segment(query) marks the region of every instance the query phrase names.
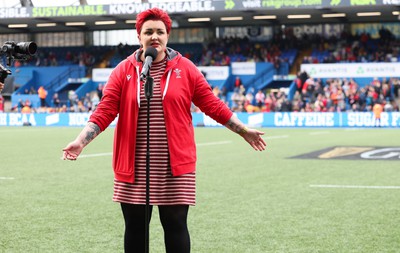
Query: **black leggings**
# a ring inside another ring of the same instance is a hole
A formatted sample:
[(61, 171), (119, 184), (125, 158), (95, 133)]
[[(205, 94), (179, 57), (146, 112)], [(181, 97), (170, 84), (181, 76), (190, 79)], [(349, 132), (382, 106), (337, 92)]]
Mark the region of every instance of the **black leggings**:
[[(159, 206), (159, 212), (160, 220), (164, 230), (164, 236), (166, 252), (169, 253), (190, 253), (190, 238), (187, 226), (187, 217), (189, 206), (187, 205), (171, 205), (169, 206)], [(121, 203), (121, 206), (125, 222), (124, 248), (126, 253), (143, 253), (145, 250), (145, 205), (137, 205)], [(150, 206), (150, 219), (151, 219), (152, 206)]]

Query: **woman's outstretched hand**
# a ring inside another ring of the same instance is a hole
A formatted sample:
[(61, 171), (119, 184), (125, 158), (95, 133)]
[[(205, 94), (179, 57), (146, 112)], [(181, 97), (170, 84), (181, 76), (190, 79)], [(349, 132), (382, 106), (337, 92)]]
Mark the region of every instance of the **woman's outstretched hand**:
[(264, 135), (264, 132), (262, 132), (256, 129), (251, 129), (246, 127), (241, 131), (240, 135), (252, 146), (254, 150), (258, 151), (262, 151), (266, 149), (266, 143), (264, 139), (263, 140), (262, 135)]

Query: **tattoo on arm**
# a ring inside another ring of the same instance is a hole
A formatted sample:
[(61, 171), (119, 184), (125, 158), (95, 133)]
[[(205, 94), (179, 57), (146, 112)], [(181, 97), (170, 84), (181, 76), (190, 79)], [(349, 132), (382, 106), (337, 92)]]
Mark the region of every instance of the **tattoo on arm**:
[(238, 124), (232, 120), (231, 119), (226, 123), (226, 127), (233, 131), (237, 133), (240, 133), (243, 128), (243, 126), (242, 126), (239, 124)]
[(84, 135), (83, 144), (87, 145), (89, 143), (100, 133), (100, 129), (99, 126), (93, 123), (89, 123), (87, 126), (87, 130), (85, 134)]

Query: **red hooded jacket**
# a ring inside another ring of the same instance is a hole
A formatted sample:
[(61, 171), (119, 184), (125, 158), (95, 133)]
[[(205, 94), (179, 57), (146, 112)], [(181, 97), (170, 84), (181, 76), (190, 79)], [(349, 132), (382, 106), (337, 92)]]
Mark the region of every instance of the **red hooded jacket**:
[[(226, 124), (233, 114), (227, 106), (213, 94), (210, 86), (203, 75), (193, 63), (174, 50), (167, 48), (167, 66), (160, 83), (163, 100), (163, 105), (168, 144), (170, 156), (170, 164), (173, 175), (177, 176), (195, 171), (196, 157), (196, 147), (192, 122), (191, 109), (192, 102), (202, 111), (222, 125)], [(136, 136), (137, 121), (140, 104), (140, 87), (144, 84), (140, 80), (140, 73), (143, 65), (140, 60), (141, 49), (137, 51), (123, 61), (113, 70), (103, 91), (103, 96), (96, 109), (88, 120), (98, 125), (103, 132), (118, 115), (118, 122), (115, 128), (113, 154), (113, 167), (116, 180), (134, 183)]]

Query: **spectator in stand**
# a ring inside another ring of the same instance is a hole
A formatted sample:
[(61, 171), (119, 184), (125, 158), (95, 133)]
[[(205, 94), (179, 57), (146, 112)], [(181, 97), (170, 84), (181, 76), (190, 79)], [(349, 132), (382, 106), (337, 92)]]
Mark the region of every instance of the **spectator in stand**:
[(381, 124), (381, 113), (383, 112), (383, 108), (382, 104), (378, 101), (378, 102), (374, 104), (373, 108), (374, 120), (374, 125), (375, 127), (379, 126), (380, 128)]
[(97, 89), (97, 94), (100, 100), (102, 98), (103, 94), (104, 85), (103, 83), (99, 83)]
[(241, 87), (239, 86), (242, 85), (242, 82), (239, 76), (236, 76), (234, 84), (235, 87), (237, 88)]
[(360, 111), (364, 111), (365, 107), (366, 107), (367, 99), (367, 89), (366, 87), (362, 87), (359, 89), (358, 96), (358, 101), (359, 109)]
[(61, 104), (58, 93), (54, 93), (52, 100), (53, 106), (57, 112), (59, 111), (60, 107), (60, 102)]
[(78, 102), (79, 100), (77, 95), (74, 90), (70, 90), (68, 93), (68, 98), (70, 105), (70, 111), (74, 112), (78, 112)]
[(304, 112), (313, 112), (314, 111), (310, 102), (308, 102), (304, 105), (306, 106), (301, 110)]
[(246, 99), (246, 103), (244, 104), (249, 105), (253, 105), (254, 103), (254, 97), (253, 92), (249, 91), (248, 91), (245, 96)]
[(239, 91), (238, 91), (240, 95), (245, 95), (246, 93), (246, 89), (242, 83), (239, 87)]
[(303, 84), (308, 77), (308, 74), (305, 72), (298, 72), (295, 80), (296, 88), (297, 91), (301, 91), (302, 89)]
[(100, 97), (99, 99), (98, 93), (93, 93), (91, 99), (92, 107), (91, 109), (92, 111), (95, 110), (95, 109), (99, 103), (100, 101)]
[(373, 97), (375, 101), (378, 99), (380, 92), (381, 94), (382, 89), (382, 85), (381, 81), (377, 78), (374, 78), (371, 85), (372, 85), (372, 86), (374, 90), (374, 95)]
[(337, 91), (336, 97), (337, 103), (336, 101), (337, 105), (336, 111), (341, 112), (346, 110), (345, 101), (345, 96), (342, 89), (340, 87)]
[(399, 96), (400, 92), (399, 93), (400, 87), (400, 79), (398, 78), (390, 78), (389, 83), (390, 86), (392, 87), (393, 91), (394, 98), (400, 98)]
[(246, 101), (246, 97), (244, 93), (240, 93), (239, 91), (239, 109), (236, 111), (240, 112), (244, 112), (246, 109), (245, 110)]
[(223, 86), (220, 93), (221, 99), (222, 101), (226, 103), (228, 102), (227, 99), (227, 94), (228, 92), (226, 86)]
[(292, 100), (292, 111), (295, 112), (299, 112), (303, 106), (302, 97), (301, 99), (300, 91), (296, 90)]
[(28, 114), (33, 112), (30, 100), (28, 99), (26, 99), (23, 107), (21, 110), (21, 113)]
[(28, 91), (26, 88), (25, 92), (27, 92), (24, 94), (31, 94), (29, 95), (36, 94), (37, 94), (37, 92), (33, 86), (32, 85)]
[(92, 107), (91, 96), (89, 92), (87, 92), (85, 96), (81, 99), (83, 107), (85, 108), (85, 111), (91, 111), (92, 109)]
[(45, 108), (47, 105), (46, 101), (47, 93), (48, 93), (46, 89), (42, 86), (40, 86), (38, 90), (38, 95), (40, 99), (40, 107)]
[(280, 101), (280, 112), (291, 112), (292, 110), (292, 104), (287, 98), (286, 94), (282, 94), (281, 98), (279, 99)]
[[(146, 141), (148, 132), (145, 128), (148, 108), (150, 113), (150, 153), (151, 157), (150, 166), (150, 218), (153, 205), (158, 206), (159, 215), (163, 228), (166, 253), (190, 253), (190, 238), (187, 226), (187, 217), (190, 205), (195, 205), (195, 173), (196, 155), (194, 133), (190, 111), (192, 102), (206, 114), (229, 129), (239, 134), (256, 150), (261, 151), (265, 149), (266, 142), (260, 137), (264, 133), (254, 129), (246, 128), (223, 102), (214, 95), (206, 79), (192, 62), (173, 49), (167, 47), (172, 21), (166, 12), (158, 8), (150, 8), (137, 15), (136, 29), (141, 47), (114, 69), (104, 89), (104, 94), (97, 108), (91, 115), (88, 123), (77, 137), (63, 149), (63, 159), (76, 160), (86, 146), (118, 117), (114, 142), (114, 195), (113, 200), (120, 203), (125, 223), (124, 252), (144, 252), (145, 242), (145, 228), (151, 219), (146, 220), (145, 210), (146, 196), (145, 192), (146, 182)], [(151, 73), (154, 80), (154, 91), (151, 101), (154, 106), (149, 106), (143, 90), (143, 84), (138, 75), (142, 69), (148, 47), (154, 47), (157, 51), (157, 57), (153, 60)], [(164, 78), (169, 72), (171, 78)], [(132, 78), (125, 78), (129, 74)]]
[(239, 92), (239, 88), (235, 88), (235, 89), (231, 96), (232, 105), (231, 108), (232, 111), (238, 111), (240, 107), (241, 99), (241, 94)]
[(77, 109), (79, 110), (74, 112), (86, 112), (87, 110), (87, 108), (85, 106), (83, 101), (82, 100), (78, 100), (77, 105)]
[(358, 112), (359, 111), (358, 104), (352, 104), (350, 108), (350, 109), (347, 110), (347, 112)]
[(59, 112), (61, 112), (65, 113), (69, 111), (69, 109), (66, 104), (63, 104), (59, 110)]
[(224, 54), (222, 55), (221, 66), (229, 66), (231, 64), (231, 60), (228, 54)]
[(22, 99), (19, 99), (17, 105), (11, 109), (13, 110), (12, 111), (22, 112), (21, 111), (22, 109), (25, 105)]
[(384, 82), (382, 85), (381, 95), (383, 96), (384, 101), (389, 100), (390, 100), (390, 101), (394, 99), (394, 96), (393, 98), (392, 93), (388, 83)]
[(394, 101), (391, 102), (393, 103), (391, 103), (393, 107), (393, 110), (391, 111), (395, 112), (399, 112), (400, 111), (399, 104)]
[[(358, 108), (357, 98), (356, 94), (354, 94), (349, 90), (348, 89), (345, 93), (345, 97), (346, 109), (347, 110), (355, 108)], [(356, 107), (352, 106), (355, 104), (356, 104)]]
[(221, 98), (221, 92), (218, 86), (214, 86), (216, 87), (212, 88), (213, 93), (216, 97)]
[(4, 86), (4, 83), (0, 82), (0, 94), (4, 88), (5, 84)]
[(384, 100), (384, 108), (383, 108), (385, 112), (393, 112), (393, 108), (394, 108), (390, 100), (388, 98), (385, 102)]
[(314, 83), (314, 79), (310, 77), (304, 82), (304, 83), (302, 87), (302, 97), (304, 102), (314, 102), (313, 100), (313, 96), (315, 88)]
[(379, 96), (375, 89), (373, 88), (375, 87), (369, 86), (368, 88), (366, 101), (366, 105), (372, 107), (374, 103), (376, 103)]
[(262, 112), (274, 112), (275, 108), (275, 105), (273, 95), (270, 93), (269, 95), (268, 93), (264, 101), (264, 106), (262, 108)]
[(316, 80), (314, 83), (314, 88), (313, 86), (311, 97), (312, 97), (312, 101), (315, 102), (315, 101), (318, 96), (318, 95), (322, 94), (323, 96), (324, 92), (323, 85), (322, 86), (322, 81), (320, 80)]
[(248, 105), (245, 105), (245, 111), (248, 113), (252, 113), (258, 111), (257, 109), (258, 108), (250, 104), (246, 104)]
[(71, 63), (73, 59), (73, 55), (71, 51), (67, 51), (65, 56), (65, 60), (67, 64), (70, 64)]
[(281, 61), (282, 61), (280, 57), (278, 56), (276, 56), (274, 57), (272, 62), (276, 70), (278, 71), (281, 65)]
[(262, 109), (262, 108), (264, 104), (265, 99), (265, 95), (263, 91), (261, 90), (259, 90), (256, 94), (255, 96), (256, 104), (261, 111)]
[(318, 94), (316, 99), (314, 103), (314, 111), (317, 112), (321, 112), (325, 111), (326, 108), (325, 107), (323, 100), (323, 96), (322, 94)]

